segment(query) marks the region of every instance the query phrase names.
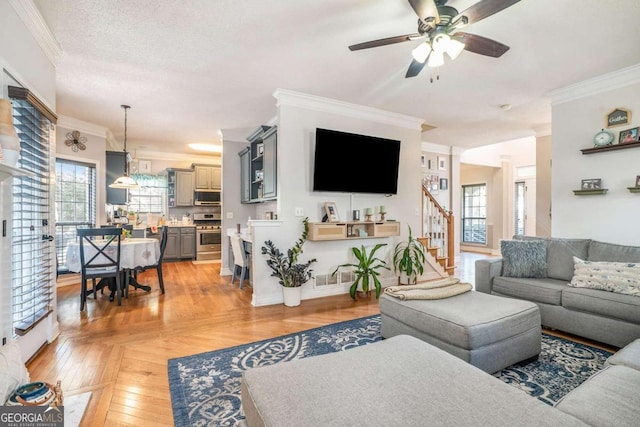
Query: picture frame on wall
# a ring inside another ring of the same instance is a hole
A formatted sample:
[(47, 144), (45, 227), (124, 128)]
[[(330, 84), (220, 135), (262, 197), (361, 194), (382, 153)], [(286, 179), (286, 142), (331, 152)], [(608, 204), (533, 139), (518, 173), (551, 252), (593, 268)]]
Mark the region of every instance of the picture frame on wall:
[(438, 170), (446, 170), (446, 158), (442, 156), (438, 156), (437, 158), (437, 162)]
[(424, 168), (426, 167), (426, 159), (425, 155), (421, 155), (420, 160), (421, 158), (421, 167)]
[(448, 179), (446, 178), (440, 178), (439, 185), (440, 183), (440, 190), (448, 190)]
[(328, 222), (338, 222), (340, 221), (338, 212), (337, 207), (335, 202), (325, 202), (324, 205), (325, 211), (327, 218)]
[(622, 131), (620, 131), (619, 136), (619, 144), (623, 144), (627, 143), (638, 142), (639, 138), (638, 139), (639, 133), (639, 128), (637, 128), (639, 127), (633, 128)]
[(581, 182), (581, 189), (583, 190), (600, 189), (602, 188), (601, 179), (583, 179)]
[(639, 174), (636, 178), (636, 182), (635, 186), (637, 187), (640, 187), (640, 176)]

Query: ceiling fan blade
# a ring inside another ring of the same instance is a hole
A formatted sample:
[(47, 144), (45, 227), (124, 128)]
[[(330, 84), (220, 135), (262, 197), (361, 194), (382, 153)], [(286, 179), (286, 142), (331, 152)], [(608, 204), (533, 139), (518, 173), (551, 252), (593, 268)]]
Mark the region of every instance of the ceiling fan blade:
[(499, 42), (480, 36), (462, 32), (458, 32), (453, 35), (465, 44), (465, 50), (478, 54), (496, 58), (500, 57), (510, 49), (509, 47)]
[(415, 34), (410, 34), (392, 37), (376, 40), (361, 43), (349, 46), (349, 50), (353, 51), (376, 47), (408, 41), (423, 37), (420, 33), (413, 33)]
[(413, 59), (407, 70), (405, 77), (406, 78), (414, 77), (418, 75), (422, 70), (425, 66), (427, 61), (423, 63), (419, 62), (414, 59)]
[(466, 16), (468, 20), (465, 24), (470, 24), (481, 20), (505, 9), (520, 1), (521, 0), (481, 0), (457, 15), (453, 20), (453, 23), (463, 16)]
[[(409, 0), (410, 5), (414, 10), (418, 17), (424, 22), (428, 24), (432, 22), (437, 25), (440, 21), (438, 10), (434, 0)], [(433, 21), (430, 19), (427, 18), (433, 18)]]

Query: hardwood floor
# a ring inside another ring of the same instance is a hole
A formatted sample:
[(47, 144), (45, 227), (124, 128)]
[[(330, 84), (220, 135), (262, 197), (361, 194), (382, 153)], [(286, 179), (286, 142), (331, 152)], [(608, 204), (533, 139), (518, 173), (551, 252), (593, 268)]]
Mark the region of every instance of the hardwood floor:
[(120, 307), (109, 301), (106, 293), (95, 300), (89, 298), (85, 312), (79, 313), (79, 284), (58, 288), (58, 311), (61, 333), (57, 340), (47, 346), (28, 365), (31, 378), (53, 382), (60, 379), (66, 396), (92, 391), (92, 397), (83, 420), (83, 426), (120, 425), (173, 425), (167, 370), (167, 359), (228, 347), (350, 319), (380, 313), (375, 297), (353, 301), (346, 295), (303, 301), (301, 306), (293, 308), (278, 305), (256, 308), (250, 304), (252, 288), (245, 285), (241, 290), (230, 284), (230, 277), (219, 277), (219, 264), (204, 264), (194, 265), (190, 262), (165, 263), (163, 269), (166, 294), (160, 294), (155, 271), (149, 271), (139, 276), (141, 282), (153, 286), (150, 293), (132, 289)]
[[(256, 308), (250, 304), (252, 289), (245, 285), (241, 290), (230, 284), (230, 277), (219, 277), (219, 264), (193, 264), (188, 261), (163, 264), (166, 295), (160, 294), (155, 270), (139, 275), (141, 282), (153, 286), (150, 293), (132, 289), (120, 307), (108, 300), (108, 294), (98, 295), (98, 299), (89, 298), (85, 312), (79, 313), (79, 284), (58, 288), (58, 312), (61, 334), (52, 344), (45, 347), (28, 365), (32, 380), (60, 381), (66, 397), (89, 391), (93, 392), (82, 426), (123, 425), (146, 426), (173, 425), (167, 370), (168, 359), (232, 346), (378, 313), (379, 307), (375, 297), (353, 301), (346, 295), (303, 301), (300, 307), (288, 308), (281, 304)], [(463, 253), (454, 276), (474, 284), (474, 262), (484, 254)], [(600, 345), (610, 351), (615, 349)], [(583, 340), (586, 344), (598, 344)], [(570, 338), (565, 334), (554, 334)]]

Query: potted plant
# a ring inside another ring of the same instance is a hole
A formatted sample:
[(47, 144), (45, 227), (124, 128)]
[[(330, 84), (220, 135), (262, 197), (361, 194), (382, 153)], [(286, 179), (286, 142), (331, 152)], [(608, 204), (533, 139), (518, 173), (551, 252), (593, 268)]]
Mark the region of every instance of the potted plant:
[(425, 249), (421, 242), (413, 237), (410, 225), (409, 228), (409, 235), (407, 240), (397, 243), (394, 249), (393, 262), (395, 271), (400, 273), (399, 280), (401, 284), (411, 284), (416, 283), (418, 276), (424, 273), (425, 253)]
[(364, 244), (359, 248), (353, 246), (352, 251), (358, 263), (350, 263), (339, 265), (332, 274), (332, 276), (336, 274), (341, 267), (355, 267), (354, 272), (356, 276), (354, 281), (350, 288), (350, 294), (351, 298), (356, 299), (356, 295), (359, 285), (362, 292), (367, 293), (371, 284), (376, 288), (376, 298), (379, 298), (381, 291), (381, 284), (379, 279), (380, 271), (378, 270), (384, 269), (389, 270), (385, 261), (375, 256), (376, 251), (387, 244), (376, 244), (368, 255)]
[(288, 306), (296, 306), (300, 304), (300, 300), (301, 286), (311, 278), (312, 270), (310, 268), (311, 264), (317, 261), (315, 258), (303, 263), (298, 263), (299, 256), (303, 252), (302, 247), (308, 236), (309, 231), (308, 218), (303, 219), (304, 231), (293, 247), (287, 251), (286, 255), (276, 248), (271, 240), (266, 241), (264, 246), (261, 249), (261, 253), (268, 256), (267, 265), (271, 268), (272, 272), (271, 276), (278, 278), (280, 284), (283, 288), (284, 303)]

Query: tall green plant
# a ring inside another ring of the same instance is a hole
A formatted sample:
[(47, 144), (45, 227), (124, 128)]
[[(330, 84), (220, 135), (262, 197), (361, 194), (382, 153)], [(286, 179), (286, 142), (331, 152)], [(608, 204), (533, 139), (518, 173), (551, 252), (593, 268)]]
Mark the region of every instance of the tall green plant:
[(303, 263), (298, 263), (298, 258), (303, 252), (302, 248), (308, 236), (309, 231), (308, 218), (303, 219), (304, 231), (293, 247), (287, 251), (286, 256), (276, 247), (271, 240), (265, 241), (265, 245), (261, 249), (262, 255), (268, 255), (267, 264), (272, 270), (271, 276), (278, 278), (280, 284), (284, 287), (300, 287), (310, 279), (313, 271), (310, 267), (312, 263), (317, 262), (315, 258)]
[(409, 225), (409, 235), (406, 241), (399, 242), (394, 249), (393, 261), (395, 272), (404, 272), (407, 276), (410, 283), (415, 282), (418, 276), (424, 273), (425, 253), (424, 247), (420, 241), (412, 237), (412, 231)]
[(369, 287), (372, 281), (376, 291), (376, 298), (379, 298), (381, 291), (381, 284), (379, 279), (380, 269), (390, 270), (387, 266), (385, 261), (375, 256), (376, 251), (387, 244), (377, 244), (368, 255), (364, 244), (361, 248), (353, 247), (352, 251), (358, 263), (350, 263), (339, 265), (332, 274), (332, 276), (336, 274), (341, 267), (355, 267), (354, 271), (356, 276), (355, 280), (350, 288), (350, 294), (351, 298), (356, 299), (356, 293), (359, 284), (362, 284), (362, 289), (365, 293), (369, 291)]

